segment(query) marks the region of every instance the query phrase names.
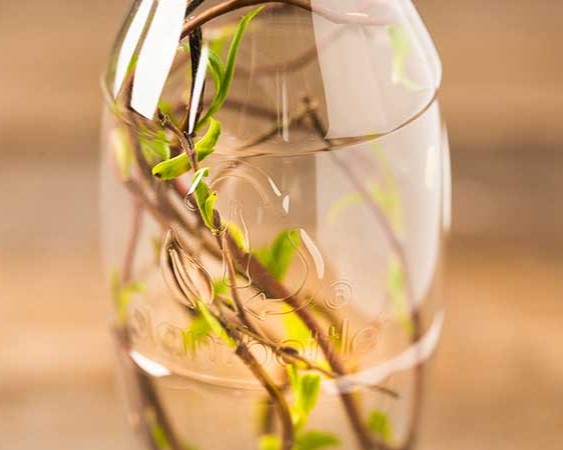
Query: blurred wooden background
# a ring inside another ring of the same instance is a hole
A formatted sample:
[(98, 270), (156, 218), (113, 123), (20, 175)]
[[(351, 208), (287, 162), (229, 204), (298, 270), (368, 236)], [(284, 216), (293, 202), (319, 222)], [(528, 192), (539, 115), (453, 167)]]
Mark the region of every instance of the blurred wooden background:
[[(436, 41), (444, 62), (445, 78), (441, 97), (451, 136), (454, 177), (454, 221), (445, 289), (449, 314), (443, 342), (435, 362), (421, 450), (511, 450), (560, 449), (563, 436), (563, 254), (563, 136), (560, 122), (563, 111), (563, 65), (559, 51), (563, 38), (563, 2), (550, 0), (458, 0), (417, 0), (417, 4)], [(5, 0), (0, 1), (0, 281), (0, 450), (134, 449), (114, 390), (111, 347), (106, 328), (107, 302), (99, 271), (97, 247), (97, 149), (100, 105), (99, 75), (129, 1)]]

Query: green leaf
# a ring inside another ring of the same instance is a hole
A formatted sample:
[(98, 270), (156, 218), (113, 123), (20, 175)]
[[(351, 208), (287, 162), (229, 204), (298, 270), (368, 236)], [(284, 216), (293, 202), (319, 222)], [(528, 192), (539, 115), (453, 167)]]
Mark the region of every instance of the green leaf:
[(314, 408), (318, 400), (322, 380), (320, 375), (316, 373), (308, 372), (304, 374), (300, 373), (296, 366), (292, 364), (287, 367), (289, 378), (293, 393), (294, 401), (291, 408), (292, 419), (297, 430), (302, 429), (307, 423), (309, 415)]
[(230, 290), (226, 280), (225, 278), (221, 278), (213, 281), (213, 286), (214, 292), (216, 296), (221, 296), (228, 295)]
[(274, 241), (271, 246), (256, 250), (254, 253), (256, 257), (261, 263), (278, 281), (284, 278), (301, 243), (300, 232), (296, 229), (282, 231)]
[(134, 159), (133, 154), (126, 132), (120, 128), (116, 128), (112, 133), (111, 137), (114, 148), (117, 167), (120, 175), (123, 180), (128, 180), (131, 176), (131, 171)]
[(232, 222), (227, 222), (226, 225), (228, 231), (231, 237), (237, 246), (243, 251), (248, 252), (248, 245), (246, 237), (241, 229), (236, 223)]
[(248, 13), (243, 17), (238, 26), (230, 46), (224, 70), (224, 74), (218, 90), (217, 90), (209, 108), (205, 115), (200, 121), (197, 127), (203, 126), (206, 122), (220, 110), (224, 103), (228, 95), (234, 75), (236, 65), (236, 61), (243, 36), (248, 26), (258, 13), (260, 13), (263, 7), (259, 7)]
[(140, 137), (141, 149), (147, 161), (164, 161), (170, 159), (170, 145), (165, 130), (159, 130), (155, 133), (149, 131), (145, 134), (141, 134)]
[(215, 151), (215, 147), (220, 137), (222, 130), (221, 122), (210, 117), (209, 122), (209, 127), (206, 133), (195, 145), (195, 150), (198, 157), (198, 161), (201, 161), (211, 154)]
[(159, 163), (153, 167), (152, 172), (153, 176), (162, 180), (168, 181), (175, 179), (191, 170), (191, 164), (188, 156), (184, 153), (183, 153), (175, 157)]
[(158, 103), (158, 109), (167, 117), (168, 117), (173, 124), (178, 125), (177, 121), (174, 116), (174, 108), (171, 102), (170, 102), (166, 100), (160, 100)]
[(114, 269), (111, 279), (111, 291), (117, 315), (117, 319), (120, 323), (124, 323), (127, 319), (127, 311), (134, 295), (142, 293), (146, 291), (146, 286), (142, 283), (136, 282), (132, 282), (123, 286), (122, 285), (120, 279), (120, 275), (118, 271)]
[(268, 434), (260, 437), (259, 444), (259, 450), (281, 450), (281, 441), (279, 436), (272, 434)]
[(296, 341), (301, 343), (305, 346), (312, 336), (311, 330), (306, 326), (296, 313), (292, 312), (288, 312), (283, 315), (283, 320), (284, 326), (286, 331), (287, 339), (291, 341)]
[(339, 216), (347, 209), (350, 207), (360, 204), (364, 201), (364, 196), (360, 193), (353, 193), (344, 196), (334, 202), (330, 207), (327, 220), (330, 225), (334, 224)]
[(318, 373), (307, 373), (302, 376), (300, 386), (301, 384), (300, 392), (298, 397), (297, 404), (302, 411), (308, 416), (311, 412), (317, 403), (320, 391), (321, 377)]
[(368, 428), (373, 432), (380, 436), (384, 441), (388, 443), (393, 440), (393, 435), (391, 422), (387, 414), (379, 411), (374, 411), (370, 413), (367, 423)]
[(205, 338), (210, 335), (213, 331), (208, 321), (202, 314), (195, 316), (189, 326), (186, 330), (184, 334), (184, 340), (186, 347), (194, 353), (195, 353), (199, 345), (205, 342)]
[(194, 174), (189, 192), (189, 195), (196, 194), (196, 197), (201, 194), (201, 204), (203, 205), (207, 199), (210, 190), (203, 179), (209, 175), (209, 168), (205, 167), (206, 168), (201, 168)]
[[(156, 177), (163, 180), (171, 180), (175, 179), (191, 170), (191, 162), (187, 154), (183, 153), (173, 158), (163, 161), (153, 167), (152, 174)], [(221, 134), (222, 128), (220, 122), (214, 119), (210, 119), (210, 125), (205, 135), (195, 145), (195, 151), (197, 156), (198, 162), (201, 162), (215, 151), (215, 147)]]
[(208, 197), (205, 202), (203, 210), (203, 218), (204, 222), (208, 228), (212, 229), (216, 229), (214, 218), (215, 205), (217, 200), (218, 195), (217, 192), (212, 192)]
[(411, 44), (410, 39), (404, 27), (397, 25), (390, 25), (387, 29), (391, 43), (391, 47), (393, 51), (393, 66), (392, 79), (393, 83), (400, 84), (409, 90), (416, 92), (422, 91), (426, 89), (411, 80), (406, 73), (406, 60), (411, 52)]
[(321, 431), (311, 430), (300, 435), (297, 440), (297, 444), (294, 450), (317, 450), (330, 447), (339, 446), (341, 443), (340, 439), (335, 435), (330, 433), (323, 432)]
[(211, 331), (218, 337), (222, 340), (230, 347), (234, 348), (236, 347), (236, 343), (229, 335), (223, 326), (220, 322), (211, 312), (205, 303), (199, 301), (197, 303), (198, 309), (201, 314), (203, 318), (207, 323)]
[(209, 56), (208, 65), (213, 78), (215, 84), (215, 88), (216, 92), (220, 92), (225, 72), (225, 67), (220, 55), (210, 48), (209, 52)]
[(410, 315), (410, 312), (406, 297), (406, 282), (404, 270), (400, 262), (397, 257), (392, 256), (390, 261), (387, 285), (388, 294), (396, 316), (398, 321), (408, 334), (412, 334), (414, 330)]
[(206, 226), (211, 230), (216, 230), (214, 222), (214, 208), (217, 198), (217, 192), (212, 193), (203, 178), (209, 175), (209, 168), (201, 168), (195, 174), (188, 195), (195, 194), (196, 202), (202, 218)]

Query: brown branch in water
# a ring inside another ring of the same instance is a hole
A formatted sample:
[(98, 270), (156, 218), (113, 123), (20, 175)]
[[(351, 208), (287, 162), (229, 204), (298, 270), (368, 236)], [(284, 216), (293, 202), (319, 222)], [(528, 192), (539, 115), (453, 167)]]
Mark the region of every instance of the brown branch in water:
[(159, 109), (157, 113), (163, 127), (171, 131), (178, 140), (182, 149), (189, 159), (193, 169), (197, 171), (199, 167), (197, 156), (192, 138), (185, 132), (184, 132), (173, 123), (172, 120)]
[[(246, 309), (241, 301), (237, 287), (237, 274), (234, 266), (233, 259), (228, 246), (225, 241), (223, 233), (217, 236), (218, 244), (222, 251), (224, 263), (225, 263), (229, 280), (229, 286), (236, 310), (236, 312), (242, 323), (246, 327), (253, 333), (257, 335), (260, 334), (249, 318)], [(215, 219), (215, 225), (218, 229), (222, 228), (221, 220), (218, 212), (214, 211)]]
[[(413, 328), (411, 339), (411, 343), (416, 344), (422, 336), (422, 318), (415, 302), (408, 269), (408, 261), (402, 245), (387, 218), (383, 212), (373, 200), (371, 195), (349, 166), (343, 162), (335, 155), (331, 154), (332, 158), (362, 196), (368, 205), (382, 229), (393, 251), (399, 260), (405, 274), (406, 293), (407, 301), (411, 309), (411, 320)], [(424, 378), (424, 369), (422, 363), (418, 363), (414, 369), (415, 373), (414, 388), (415, 393), (412, 406), (410, 432), (406, 442), (403, 448), (411, 448), (414, 444), (416, 440), (416, 431), (419, 425), (421, 415)], [(326, 132), (318, 115), (315, 106), (307, 96), (304, 100), (308, 106), (311, 121), (318, 134), (326, 141), (330, 144), (330, 140), (325, 138)]]
[(293, 124), (301, 122), (303, 118), (307, 117), (308, 112), (305, 108), (304, 110), (298, 112), (291, 116), (285, 124), (276, 124), (268, 131), (245, 143), (241, 146), (233, 150), (235, 152), (241, 151), (261, 144), (267, 141), (275, 136), (286, 126), (288, 127)]
[(271, 401), (277, 409), (281, 424), (281, 450), (292, 450), (295, 440), (295, 432), (288, 403), (282, 392), (276, 385), (269, 375), (262, 367), (252, 354), (249, 349), (240, 333), (229, 324), (220, 313), (215, 315), (217, 316), (226, 332), (236, 343), (235, 353), (248, 368), (262, 385), (267, 392)]
[(173, 430), (159, 398), (149, 377), (134, 362), (131, 358), (129, 353), (130, 345), (129, 336), (126, 328), (122, 326), (113, 328), (113, 333), (116, 340), (120, 361), (125, 365), (126, 373), (132, 375), (136, 381), (130, 386), (133, 391), (133, 400), (140, 415), (140, 425), (142, 434), (144, 435), (152, 450), (161, 450), (161, 448), (155, 440), (149, 418), (152, 414), (157, 425), (161, 427), (166, 437), (170, 450), (183, 450), (182, 446), (179, 442)]
[[(325, 376), (332, 379), (336, 379), (340, 376), (332, 371), (315, 364), (300, 354), (294, 347), (280, 346), (276, 344), (268, 339), (256, 334), (245, 328), (239, 329), (239, 331), (263, 345), (267, 347), (288, 364), (302, 364), (308, 370), (316, 371)], [(391, 389), (381, 386), (376, 385), (371, 387), (373, 389), (393, 398), (398, 398), (399, 396), (397, 392)]]
[[(288, 291), (252, 256), (241, 251), (227, 232), (227, 244), (236, 264), (243, 268), (250, 263), (251, 279), (257, 288), (266, 292), (274, 298), (284, 298), (287, 304), (296, 310), (303, 323), (311, 330), (334, 372), (340, 375), (344, 375), (346, 371), (328, 337), (310, 311), (301, 307), (301, 301), (296, 297), (290, 296)], [(348, 393), (341, 393), (341, 398), (345, 409), (362, 449), (366, 450), (375, 448), (375, 442), (366, 428), (360, 416), (354, 397)], [(154, 189), (152, 181), (146, 183)], [(140, 171), (145, 177), (146, 171)], [(138, 156), (143, 157), (139, 152)], [(165, 207), (164, 203), (161, 208)]]
[[(314, 316), (308, 309), (304, 308), (300, 300), (294, 296), (263, 267), (254, 256), (243, 251), (239, 248), (231, 237), (227, 234), (229, 247), (240, 269), (248, 266), (251, 279), (256, 287), (266, 293), (268, 297), (284, 299), (285, 303), (291, 307), (307, 327), (312, 331), (314, 338), (318, 343), (333, 371), (340, 376), (345, 375), (346, 370), (330, 340)], [(351, 394), (341, 392), (340, 396), (361, 448), (366, 450), (376, 448), (375, 443), (361, 418), (354, 398)]]

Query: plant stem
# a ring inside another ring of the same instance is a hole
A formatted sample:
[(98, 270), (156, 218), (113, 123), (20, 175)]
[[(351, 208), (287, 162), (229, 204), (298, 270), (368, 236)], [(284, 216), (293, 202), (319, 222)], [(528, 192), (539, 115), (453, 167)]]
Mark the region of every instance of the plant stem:
[(117, 343), (120, 359), (125, 365), (126, 373), (134, 375), (135, 383), (131, 384), (134, 391), (134, 400), (137, 404), (137, 409), (141, 415), (140, 420), (141, 430), (150, 445), (152, 450), (162, 450), (154, 440), (152, 430), (148, 418), (152, 413), (156, 423), (162, 428), (166, 436), (167, 441), (171, 450), (183, 450), (181, 445), (178, 441), (164, 410), (152, 383), (150, 379), (131, 359), (129, 352), (130, 345), (128, 333), (126, 327), (115, 327), (113, 331)]
[(268, 393), (272, 402), (277, 408), (281, 424), (281, 438), (282, 444), (280, 450), (291, 450), (295, 440), (294, 429), (290, 411), (288, 404), (283, 394), (252, 354), (239, 332), (229, 325), (227, 321), (220, 317), (223, 327), (232, 339), (237, 342), (235, 353), (245, 364)]
[[(241, 268), (248, 267), (253, 284), (272, 298), (282, 298), (292, 308), (302, 321), (312, 332), (333, 371), (340, 376), (345, 375), (346, 370), (330, 340), (311, 312), (307, 309), (302, 307), (301, 301), (294, 296), (263, 267), (254, 256), (242, 251), (228, 234), (228, 245), (237, 263)], [(342, 401), (361, 448), (366, 450), (375, 448), (375, 444), (369, 432), (366, 428), (361, 418), (355, 401), (352, 395), (348, 393), (340, 393)]]
[[(299, 353), (296, 349), (285, 347), (281, 347), (268, 339), (254, 333), (247, 329), (243, 328), (237, 330), (267, 347), (289, 364), (301, 364), (305, 366), (306, 370), (316, 371), (325, 376), (332, 379), (339, 378), (338, 374), (313, 363), (308, 359), (299, 354)], [(397, 398), (399, 397), (398, 393), (386, 387), (376, 385), (371, 387), (379, 392), (393, 398)]]
[(225, 245), (224, 238), (223, 236), (218, 236), (219, 245), (223, 252), (224, 260), (227, 267), (231, 294), (236, 307), (236, 311), (243, 325), (248, 328), (251, 332), (259, 336), (260, 334), (249, 318), (245, 308), (240, 298), (236, 284), (237, 282), (236, 273), (232, 257), (229, 250), (228, 245)]
[(164, 114), (158, 109), (158, 116), (162, 123), (163, 127), (169, 130), (175, 135), (178, 140), (183, 151), (185, 152), (189, 159), (192, 167), (194, 171), (197, 171), (199, 167), (197, 155), (195, 151), (194, 144), (192, 138), (185, 132), (181, 130), (171, 121), (169, 117)]

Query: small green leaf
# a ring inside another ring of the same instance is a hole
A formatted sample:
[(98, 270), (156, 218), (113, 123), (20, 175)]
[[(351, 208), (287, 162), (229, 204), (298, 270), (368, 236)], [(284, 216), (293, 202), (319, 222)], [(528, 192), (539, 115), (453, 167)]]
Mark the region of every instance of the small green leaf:
[(281, 280), (284, 278), (301, 243), (300, 232), (296, 229), (282, 231), (274, 241), (271, 246), (256, 250), (254, 253), (256, 257), (261, 263), (276, 279)]
[(209, 56), (208, 65), (213, 78), (215, 84), (215, 88), (216, 92), (220, 92), (225, 72), (225, 67), (220, 55), (210, 48), (209, 52)]
[(174, 116), (174, 108), (171, 102), (170, 102), (166, 100), (160, 100), (158, 103), (158, 109), (167, 117), (168, 117), (173, 124), (178, 125), (177, 121)]
[(232, 222), (227, 222), (226, 225), (228, 231), (231, 237), (237, 246), (243, 251), (248, 252), (248, 245), (246, 237), (241, 229), (236, 223)]
[(259, 450), (281, 450), (281, 441), (279, 436), (272, 434), (268, 434), (260, 437), (259, 444)]
[(213, 287), (215, 295), (220, 296), (228, 295), (229, 293), (229, 287), (225, 278), (221, 278), (213, 281)]
[[(175, 179), (191, 170), (191, 162), (187, 154), (183, 153), (173, 158), (163, 161), (155, 165), (152, 170), (152, 174), (156, 177), (165, 181)], [(221, 134), (222, 127), (220, 122), (214, 119), (210, 119), (210, 125), (208, 130), (204, 137), (195, 144), (195, 149), (198, 161), (202, 161), (215, 151), (215, 146)]]
[(168, 181), (175, 179), (184, 174), (188, 172), (191, 168), (191, 164), (188, 157), (185, 153), (183, 153), (175, 157), (159, 163), (153, 167), (152, 172), (153, 176), (162, 180)]
[(198, 157), (198, 161), (203, 161), (204, 159), (215, 151), (215, 147), (218, 141), (222, 131), (221, 123), (217, 120), (210, 118), (209, 121), (209, 127), (206, 133), (195, 145), (195, 150)]
[(118, 271), (114, 270), (111, 280), (111, 290), (117, 315), (117, 318), (120, 323), (125, 323), (127, 319), (127, 310), (131, 302), (133, 295), (142, 293), (146, 291), (146, 286), (142, 283), (136, 282), (132, 282), (123, 286), (122, 285), (120, 279), (120, 275)]
[(401, 200), (399, 192), (394, 189), (385, 189), (374, 187), (371, 192), (372, 198), (382, 211), (389, 222), (392, 228), (396, 233), (400, 233), (403, 229), (403, 213)]
[(126, 132), (120, 128), (116, 128), (112, 133), (111, 139), (115, 150), (115, 155), (117, 167), (120, 175), (123, 180), (128, 180), (131, 176), (131, 171), (134, 159), (133, 154)]
[(318, 450), (331, 447), (338, 446), (341, 444), (340, 440), (337, 436), (333, 434), (315, 430), (311, 430), (300, 435), (297, 440), (297, 444), (294, 450)]
[(360, 193), (353, 193), (344, 196), (334, 202), (330, 207), (327, 220), (330, 225), (334, 224), (339, 216), (348, 208), (354, 206), (361, 204), (364, 200), (364, 196)]
[(260, 13), (263, 7), (259, 7), (248, 13), (243, 17), (238, 26), (234, 36), (231, 42), (230, 48), (227, 57), (227, 61), (225, 65), (224, 74), (218, 90), (217, 90), (209, 108), (205, 115), (200, 121), (197, 127), (198, 128), (202, 126), (221, 109), (228, 95), (234, 75), (237, 58), (242, 38), (248, 26), (257, 14)]
[(405, 274), (402, 266), (397, 257), (392, 256), (389, 265), (389, 272), (387, 286), (388, 294), (397, 319), (401, 325), (409, 335), (413, 333), (413, 325), (411, 320), (409, 306), (408, 308), (406, 297), (406, 283)]
[(292, 312), (288, 312), (283, 315), (283, 321), (286, 332), (287, 338), (288, 340), (295, 341), (299, 342), (305, 346), (312, 336), (311, 330), (306, 326), (296, 313)]
[(188, 194), (191, 195), (195, 193), (197, 197), (197, 195), (202, 195), (201, 202), (202, 206), (205, 202), (209, 194), (209, 189), (203, 179), (209, 175), (209, 168), (205, 167), (206, 168), (201, 168), (195, 173), (193, 177), (191, 186)]
[(294, 425), (297, 430), (302, 429), (307, 423), (309, 415), (314, 408), (318, 400), (322, 378), (319, 374), (310, 372), (301, 374), (295, 365), (292, 364), (287, 367), (288, 375), (292, 389), (294, 400), (290, 409)]
[(209, 229), (216, 229), (214, 218), (215, 205), (217, 200), (218, 195), (217, 192), (212, 192), (208, 197), (205, 202), (203, 210), (203, 218), (204, 222)]
[(422, 91), (426, 89), (411, 80), (406, 73), (406, 60), (411, 52), (411, 44), (410, 39), (405, 29), (399, 25), (390, 25), (388, 28), (388, 33), (391, 43), (391, 47), (393, 51), (393, 68), (392, 79), (393, 83), (400, 84), (409, 90), (416, 92)]
[(148, 162), (159, 161), (164, 161), (169, 159), (171, 154), (170, 145), (165, 130), (159, 130), (155, 133), (149, 131), (145, 134), (141, 134), (140, 139), (141, 147), (143, 154)]
[(205, 224), (210, 230), (215, 231), (216, 229), (214, 221), (214, 209), (217, 198), (217, 192), (211, 192), (204, 180), (204, 177), (208, 176), (209, 172), (209, 168), (201, 168), (195, 174), (188, 195), (192, 195), (195, 194), (196, 202), (202, 218)]
[(150, 240), (152, 250), (155, 264), (159, 266), (162, 253), (163, 245), (163, 241), (161, 237), (159, 236), (152, 236)]
[(210, 326), (208, 321), (204, 318), (202, 314), (195, 316), (189, 326), (186, 330), (184, 334), (184, 340), (186, 347), (194, 353), (195, 353), (199, 345), (205, 342), (205, 338), (213, 331)]
[(392, 441), (393, 439), (392, 427), (391, 422), (387, 414), (379, 411), (372, 411), (368, 419), (367, 425), (370, 430), (380, 436), (384, 441), (388, 443)]
[(308, 416), (311, 412), (317, 403), (320, 391), (321, 377), (318, 373), (307, 373), (301, 377), (300, 390), (297, 404), (304, 413)]
[(223, 326), (217, 318), (213, 315), (209, 309), (206, 304), (201, 301), (197, 303), (198, 309), (201, 314), (203, 318), (207, 323), (211, 331), (218, 337), (222, 340), (230, 347), (235, 348), (237, 344), (229, 335)]
[(294, 365), (290, 365), (288, 366), (287, 367), (288, 377), (292, 388), (294, 392), (298, 392), (300, 389), (300, 377), (299, 372), (296, 366)]

